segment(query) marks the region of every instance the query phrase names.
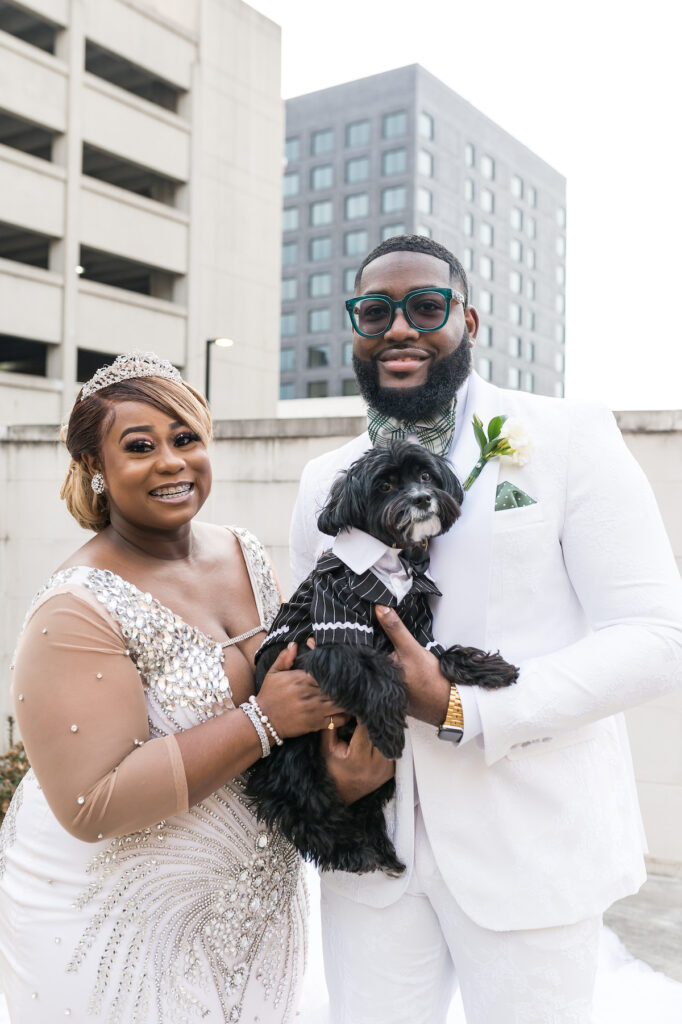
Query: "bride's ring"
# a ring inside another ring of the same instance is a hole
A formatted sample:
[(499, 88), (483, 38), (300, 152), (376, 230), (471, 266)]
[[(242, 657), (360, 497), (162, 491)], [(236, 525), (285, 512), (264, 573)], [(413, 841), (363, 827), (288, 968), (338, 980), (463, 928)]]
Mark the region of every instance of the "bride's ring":
[(333, 716), (330, 716), (329, 725), (328, 723), (327, 729), (330, 730), (334, 730), (335, 728), (334, 719), (333, 721)]

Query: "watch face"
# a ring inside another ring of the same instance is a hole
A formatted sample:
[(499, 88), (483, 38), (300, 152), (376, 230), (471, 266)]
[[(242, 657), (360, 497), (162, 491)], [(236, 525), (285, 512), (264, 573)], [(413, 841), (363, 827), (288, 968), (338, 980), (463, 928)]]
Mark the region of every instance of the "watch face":
[(446, 740), (451, 742), (458, 743), (461, 741), (463, 735), (463, 731), (460, 727), (444, 725), (440, 727), (437, 734), (439, 739)]

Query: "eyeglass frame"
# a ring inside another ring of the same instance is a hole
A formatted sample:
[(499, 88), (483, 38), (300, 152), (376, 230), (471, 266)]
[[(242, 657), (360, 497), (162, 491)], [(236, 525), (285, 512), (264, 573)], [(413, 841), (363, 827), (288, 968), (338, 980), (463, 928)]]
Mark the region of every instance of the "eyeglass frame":
[[(449, 288), (431, 287), (412, 289), (406, 293), (401, 300), (394, 300), (386, 295), (377, 293), (370, 293), (348, 299), (345, 304), (354, 332), (362, 337), (369, 338), (379, 337), (387, 332), (392, 326), (398, 309), (402, 310), (404, 318), (412, 328), (420, 333), (432, 333), (443, 328), (448, 321), (453, 300), (462, 305), (465, 305), (465, 297), (462, 293)], [(447, 302), (444, 319), (438, 326), (429, 328), (421, 328), (412, 321), (407, 310), (407, 303), (414, 295), (436, 293), (441, 295)], [(391, 306), (391, 314), (387, 326), (375, 334), (367, 334), (358, 328), (353, 311), (355, 306), (361, 301), (372, 298), (379, 299)]]

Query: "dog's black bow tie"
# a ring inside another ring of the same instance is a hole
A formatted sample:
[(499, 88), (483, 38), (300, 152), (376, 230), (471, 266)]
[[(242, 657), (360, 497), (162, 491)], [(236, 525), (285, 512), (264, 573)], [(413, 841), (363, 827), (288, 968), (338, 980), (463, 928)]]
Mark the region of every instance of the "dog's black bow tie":
[(403, 549), (399, 555), (399, 559), (406, 571), (424, 574), (429, 569), (430, 559), (428, 549), (422, 546), (414, 545)]

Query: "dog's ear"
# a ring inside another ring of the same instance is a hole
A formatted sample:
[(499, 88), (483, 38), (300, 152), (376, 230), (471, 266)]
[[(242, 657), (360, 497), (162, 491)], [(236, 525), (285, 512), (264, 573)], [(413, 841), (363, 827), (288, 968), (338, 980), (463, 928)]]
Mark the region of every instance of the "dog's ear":
[(354, 526), (363, 528), (365, 519), (363, 511), (364, 505), (362, 498), (364, 491), (360, 477), (355, 473), (352, 468), (339, 474), (333, 484), (325, 505), (320, 512), (317, 521), (318, 529), (325, 534), (336, 536), (340, 530)]
[(464, 498), (464, 492), (461, 484), (449, 464), (443, 457), (438, 460), (438, 470), (441, 480), (440, 487), (460, 505)]

